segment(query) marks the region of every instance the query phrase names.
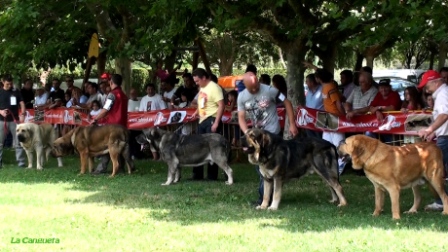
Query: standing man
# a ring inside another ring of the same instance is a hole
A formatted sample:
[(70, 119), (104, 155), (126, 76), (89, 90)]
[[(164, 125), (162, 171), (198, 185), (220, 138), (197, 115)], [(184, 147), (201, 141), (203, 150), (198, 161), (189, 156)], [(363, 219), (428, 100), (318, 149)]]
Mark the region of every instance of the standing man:
[(33, 89), (33, 83), (31, 79), (27, 79), (26, 81), (25, 79), (24, 85), (21, 90), (21, 92), (22, 98), (25, 104), (26, 109), (33, 109), (34, 106), (33, 105), (32, 101), (34, 100), (35, 96), (35, 92)]
[[(113, 74), (109, 82), (111, 91), (107, 96), (105, 103), (99, 114), (94, 118), (93, 123), (95, 124), (99, 122), (106, 124), (117, 124), (127, 128), (127, 116), (128, 98), (121, 88), (122, 82), (122, 76), (118, 74)], [(107, 173), (107, 167), (109, 163), (110, 159), (110, 154), (105, 155), (101, 156), (101, 163), (93, 173), (97, 175), (100, 174)], [(120, 156), (119, 163), (120, 167), (123, 167), (124, 163), (124, 160), (122, 156)]]
[[(431, 141), (436, 137), (437, 139), (436, 144), (441, 149), (443, 156), (443, 160), (445, 172), (445, 177), (447, 177), (448, 171), (447, 167), (448, 161), (448, 87), (446, 83), (439, 73), (433, 70), (429, 70), (422, 75), (422, 79), (418, 87), (420, 89), (426, 88), (426, 91), (431, 94), (435, 101), (433, 111), (433, 123), (428, 128), (420, 130), (418, 133), (420, 137), (427, 141)], [(425, 205), (425, 210), (443, 211), (443, 204), (440, 198), (437, 198), (435, 202), (426, 206)], [(445, 186), (445, 192), (448, 192), (446, 185)]]
[[(198, 107), (193, 116), (194, 118), (199, 113), (199, 119), (198, 134), (213, 133), (222, 133), (222, 123), (221, 119), (225, 108), (223, 93), (220, 86), (216, 83), (210, 80), (210, 76), (202, 67), (194, 70), (192, 74), (194, 81), (200, 88), (198, 96)], [(218, 176), (218, 166), (215, 164), (208, 166), (207, 177), (210, 180), (217, 180)], [(193, 167), (193, 180), (202, 180), (204, 175), (203, 172), (203, 166)]]
[[(17, 123), (22, 123), (26, 114), (25, 104), (22, 99), (20, 91), (13, 88), (13, 81), (12, 76), (8, 75), (4, 77), (3, 87), (0, 91), (0, 158), (0, 168), (2, 165), (3, 144), (8, 130), (12, 135), (13, 142), (13, 146), (15, 149), (16, 159), (19, 167), (25, 167), (25, 154), (17, 139), (16, 130)], [(18, 112), (20, 107), (20, 113)]]
[[(275, 87), (264, 85), (259, 83), (254, 73), (250, 72), (246, 72), (244, 75), (243, 80), (245, 88), (238, 96), (237, 102), (238, 106), (238, 121), (242, 132), (246, 133), (248, 129), (248, 126), (246, 122), (246, 113), (248, 113), (253, 127), (263, 129), (274, 134), (280, 134), (281, 129), (277, 111), (277, 104), (283, 103), (288, 117), (290, 118), (294, 118), (294, 112), (291, 102), (281, 93)], [(260, 177), (259, 192), (259, 198), (256, 205), (260, 205), (263, 199), (264, 187), (264, 181), (257, 165), (256, 169)], [(295, 120), (289, 120), (290, 124), (289, 129), (291, 136), (296, 136), (298, 132), (297, 128), (295, 124)]]

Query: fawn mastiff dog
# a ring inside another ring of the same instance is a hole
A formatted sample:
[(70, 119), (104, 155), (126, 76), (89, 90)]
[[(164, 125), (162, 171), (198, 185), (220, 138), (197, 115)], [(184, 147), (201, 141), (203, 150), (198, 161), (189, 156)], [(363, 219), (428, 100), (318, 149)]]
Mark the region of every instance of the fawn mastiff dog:
[[(40, 124), (30, 123), (22, 123), (17, 125), (16, 130), (17, 137), (20, 144), (25, 151), (27, 156), (29, 169), (33, 167), (33, 152), (36, 151), (37, 165), (36, 165), (38, 171), (43, 169), (44, 162), (48, 161), (53, 148), (53, 143), (56, 138), (56, 134), (54, 128), (51, 124), (45, 123)], [(63, 167), (62, 159), (58, 156), (58, 167)]]
[(338, 150), (340, 155), (344, 157), (350, 156), (352, 160), (352, 165), (353, 169), (364, 169), (367, 178), (373, 183), (375, 190), (375, 209), (372, 215), (377, 216), (382, 212), (384, 204), (384, 192), (386, 191), (390, 194), (392, 209), (392, 215), (393, 219), (400, 219), (400, 209), (399, 202), (400, 190), (411, 187), (414, 195), (414, 202), (412, 206), (406, 213), (416, 213), (421, 201), (421, 197), (419, 187), (423, 179), (429, 183), (442, 200), (444, 208), (443, 214), (448, 214), (448, 197), (444, 190), (444, 168), (441, 150), (433, 143), (423, 142), (401, 146), (391, 146), (383, 143), (376, 139), (363, 135), (355, 135), (348, 138), (338, 146)]
[(88, 161), (89, 172), (92, 172), (93, 162), (93, 158), (100, 155), (109, 154), (113, 165), (113, 170), (110, 176), (111, 177), (115, 176), (119, 167), (119, 155), (123, 156), (128, 169), (129, 175), (134, 167), (133, 161), (130, 157), (129, 148), (129, 139), (128, 130), (119, 125), (105, 125), (101, 126), (93, 125), (88, 126), (80, 126), (70, 131), (65, 135), (55, 140), (54, 145), (54, 153), (57, 157), (68, 155), (74, 150), (79, 153), (81, 162), (81, 169), (80, 174), (84, 174), (86, 171), (86, 166)]

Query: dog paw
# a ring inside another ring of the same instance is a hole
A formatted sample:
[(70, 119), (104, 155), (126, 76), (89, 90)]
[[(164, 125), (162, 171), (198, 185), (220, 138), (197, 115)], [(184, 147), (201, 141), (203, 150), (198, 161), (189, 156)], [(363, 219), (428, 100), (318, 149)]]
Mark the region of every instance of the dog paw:
[(443, 210), (442, 215), (448, 215), (448, 212), (444, 211)]
[(163, 183), (163, 184), (160, 185), (162, 186), (169, 186), (171, 184), (167, 183)]
[(336, 206), (339, 207), (343, 207), (347, 205), (347, 203), (340, 203)]
[(266, 206), (260, 206), (262, 205), (258, 206), (255, 208), (258, 210), (263, 210), (267, 208)]
[(414, 210), (410, 209), (410, 210), (403, 212), (406, 214), (416, 214), (417, 212), (417, 210)]
[(333, 204), (338, 202), (338, 199), (331, 199), (333, 200), (329, 200), (329, 203)]
[(108, 178), (114, 178), (115, 176), (116, 175), (112, 175), (108, 176)]
[(267, 208), (267, 209), (271, 211), (275, 211), (279, 208), (271, 206)]
[(381, 211), (374, 211), (372, 215), (372, 216), (376, 217), (379, 216)]
[(43, 170), (43, 167), (37, 167), (37, 170)]
[(227, 181), (224, 183), (227, 185), (232, 185), (234, 183)]

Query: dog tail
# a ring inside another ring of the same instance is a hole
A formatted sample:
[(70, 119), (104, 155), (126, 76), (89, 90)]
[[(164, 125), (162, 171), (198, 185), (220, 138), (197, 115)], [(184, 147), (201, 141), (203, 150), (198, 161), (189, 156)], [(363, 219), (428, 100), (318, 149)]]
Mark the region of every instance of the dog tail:
[(339, 173), (338, 154), (337, 149), (335, 145), (331, 144), (331, 150), (333, 151), (329, 152), (328, 162), (329, 160), (330, 164), (328, 164), (328, 167), (332, 167), (331, 168), (338, 176), (338, 180), (339, 178)]

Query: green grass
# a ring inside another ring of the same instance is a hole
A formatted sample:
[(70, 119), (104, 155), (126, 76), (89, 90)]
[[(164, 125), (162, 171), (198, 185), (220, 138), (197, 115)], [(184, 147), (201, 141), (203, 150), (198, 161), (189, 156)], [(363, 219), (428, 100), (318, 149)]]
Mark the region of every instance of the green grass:
[[(221, 174), (219, 182), (196, 182), (184, 180), (191, 176), (191, 168), (184, 168), (183, 178), (179, 184), (166, 187), (159, 184), (165, 182), (167, 170), (165, 163), (146, 161), (136, 162), (139, 172), (132, 175), (120, 175), (112, 179), (105, 176), (96, 177), (90, 175), (78, 176), (79, 162), (76, 156), (64, 158), (66, 167), (57, 169), (55, 159), (42, 171), (20, 169), (13, 165), (13, 152), (5, 149), (4, 168), (0, 170), (0, 251), (221, 251), (447, 251), (448, 218), (436, 212), (420, 212), (414, 215), (402, 215), (401, 221), (392, 221), (389, 197), (386, 198), (385, 211), (380, 217), (372, 217), (374, 202), (373, 186), (366, 178), (353, 175), (342, 176), (341, 180), (349, 205), (343, 209), (329, 203), (330, 191), (316, 175), (285, 183), (283, 198), (278, 211), (272, 212), (255, 210), (251, 203), (257, 198), (257, 176), (251, 164), (233, 164), (235, 184), (227, 187)], [(60, 244), (11, 244), (11, 238), (59, 238)], [(401, 200), (402, 213), (412, 205), (412, 190), (406, 190), (402, 194)], [(425, 186), (422, 205), (431, 202), (432, 198)]]

